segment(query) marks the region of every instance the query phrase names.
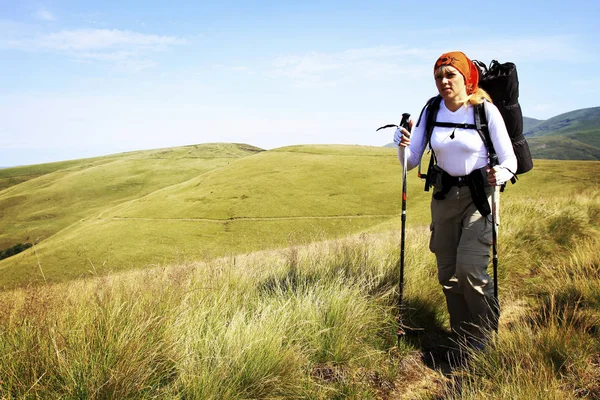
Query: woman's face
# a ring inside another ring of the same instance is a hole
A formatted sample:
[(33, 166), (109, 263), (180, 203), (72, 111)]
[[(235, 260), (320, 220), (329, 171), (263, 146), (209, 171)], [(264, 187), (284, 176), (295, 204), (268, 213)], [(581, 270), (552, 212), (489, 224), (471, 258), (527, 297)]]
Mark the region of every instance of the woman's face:
[(453, 100), (456, 101), (465, 99), (467, 97), (465, 81), (463, 75), (455, 68), (449, 65), (445, 65), (440, 67), (436, 70), (434, 75), (437, 89), (439, 93), (445, 101)]

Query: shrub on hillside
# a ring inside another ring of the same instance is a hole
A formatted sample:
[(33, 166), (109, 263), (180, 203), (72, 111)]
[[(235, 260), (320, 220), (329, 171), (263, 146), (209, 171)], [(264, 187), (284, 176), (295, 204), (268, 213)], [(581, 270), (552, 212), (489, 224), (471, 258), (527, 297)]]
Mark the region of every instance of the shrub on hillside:
[(10, 257), (19, 253), (33, 246), (32, 245), (31, 243), (20, 243), (8, 248), (0, 251), (0, 260)]

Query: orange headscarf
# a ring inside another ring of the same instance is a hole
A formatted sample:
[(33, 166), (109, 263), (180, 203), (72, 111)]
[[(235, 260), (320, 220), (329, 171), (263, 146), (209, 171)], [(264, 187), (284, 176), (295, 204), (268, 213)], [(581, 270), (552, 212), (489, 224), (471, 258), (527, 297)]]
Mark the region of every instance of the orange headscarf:
[(435, 63), (434, 72), (441, 66), (445, 65), (449, 65), (457, 69), (463, 76), (465, 80), (466, 90), (469, 95), (475, 92), (478, 88), (479, 72), (477, 68), (474, 64), (464, 53), (457, 51), (442, 54)]

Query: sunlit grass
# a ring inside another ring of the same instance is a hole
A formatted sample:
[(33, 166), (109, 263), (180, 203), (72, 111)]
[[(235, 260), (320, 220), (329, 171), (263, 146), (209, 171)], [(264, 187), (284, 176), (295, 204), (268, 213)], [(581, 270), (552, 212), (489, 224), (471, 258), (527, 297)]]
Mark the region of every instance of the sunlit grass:
[[(395, 260), (378, 251), (373, 238), (364, 237), (344, 242), (325, 242), (310, 248), (221, 260), (206, 264), (194, 264), (112, 276), (44, 287), (2, 293), (3, 312), (0, 321), (3, 334), (0, 355), (0, 394), (5, 397), (42, 396), (58, 397), (117, 398), (168, 396), (184, 398), (247, 398), (315, 396), (325, 399), (339, 391), (367, 390), (361, 374), (356, 375), (355, 368), (367, 367), (389, 377), (394, 375), (381, 365), (393, 340), (394, 321), (390, 306), (394, 281), (389, 269), (395, 269)], [(322, 388), (314, 383), (319, 381), (333, 383)]]
[[(379, 398), (551, 399), (600, 398), (600, 239), (598, 225), (600, 198), (597, 186), (581, 187), (572, 180), (578, 177), (576, 171), (567, 170), (557, 182), (549, 182), (543, 197), (527, 176), (503, 195), (501, 227), (499, 232), (501, 328), (485, 352), (471, 354), (469, 364), (447, 376), (424, 366), (419, 357), (422, 343), (431, 332), (447, 333), (447, 316), (433, 256), (427, 249), (429, 230), (426, 222), (418, 223), (417, 210), (407, 230), (405, 299), (401, 310), (408, 334), (397, 348), (396, 331), (399, 241), (399, 218), (392, 218), (361, 233), (330, 241), (326, 235), (307, 236), (302, 243), (285, 244), (289, 237), (278, 239), (280, 249), (214, 258), (203, 262), (191, 259), (172, 264), (156, 260), (153, 268), (102, 275), (102, 263), (87, 263), (88, 277), (67, 282), (36, 285), (0, 292), (0, 398), (147, 398), (202, 399), (296, 398), (316, 399)], [(551, 164), (537, 174), (542, 181), (559, 170)]]
[(0, 222), (2, 226), (0, 233), (0, 250), (18, 243), (43, 241), (64, 228), (83, 219), (94, 217), (101, 211), (130, 200), (137, 199), (155, 191), (196, 177), (213, 169), (221, 167), (239, 158), (255, 154), (259, 149), (244, 145), (226, 144), (206, 144), (202, 145), (134, 152), (94, 158), (0, 170)]
[[(339, 238), (373, 227), (398, 216), (400, 191), (399, 176), (400, 167), (393, 149), (358, 146), (299, 146), (262, 152), (249, 157), (203, 159), (191, 164), (184, 158), (175, 161), (149, 158), (111, 163), (104, 172), (98, 167), (71, 174), (45, 188), (32, 190), (24, 204), (16, 204), (8, 210), (19, 215), (18, 220), (24, 220), (46, 208), (48, 220), (14, 224), (8, 233), (20, 230), (24, 234), (35, 227), (64, 228), (47, 239), (36, 243), (36, 249), (0, 262), (0, 286), (7, 287), (43, 282), (39, 266), (49, 282), (59, 282), (92, 274), (105, 275), (113, 272), (162, 264), (183, 263), (248, 252), (306, 244), (319, 239)], [(411, 219), (414, 224), (425, 219), (426, 207), (416, 207), (427, 195), (416, 188), (422, 185), (415, 179), (413, 192), (414, 206)], [(126, 187), (114, 192), (105, 189), (131, 179), (141, 182), (136, 190)], [(72, 225), (64, 226), (65, 219), (51, 216), (50, 208), (71, 219)], [(7, 202), (19, 199), (9, 193), (0, 192), (0, 204), (4, 193)], [(138, 163), (143, 170), (131, 175), (131, 163)], [(90, 202), (104, 205), (101, 209), (91, 207)], [(35, 203), (34, 198), (45, 199), (42, 203)], [(7, 210), (6, 219), (12, 219)], [(23, 185), (13, 188), (23, 190)]]
[[(552, 235), (555, 213), (565, 205), (557, 201), (551, 206), (542, 201), (549, 209), (530, 231), (532, 247), (527, 249), (536, 264), (525, 269), (515, 261), (519, 252), (514, 243), (519, 237), (501, 235), (506, 256), (502, 259), (501, 300), (506, 310), (500, 332), (486, 352), (473, 354), (469, 365), (450, 380), (428, 376), (414, 359), (415, 345), (406, 340), (395, 350), (395, 294), (398, 283), (398, 231), (364, 234), (336, 241), (318, 241), (309, 245), (220, 259), (212, 262), (184, 264), (2, 293), (0, 363), (1, 396), (8, 398), (42, 397), (129, 398), (378, 398), (395, 394), (444, 398), (555, 398), (592, 397), (600, 393), (598, 367), (600, 351), (598, 240), (593, 224), (572, 227), (572, 233), (560, 232), (560, 239)], [(406, 255), (405, 323), (412, 329), (443, 330), (446, 323), (444, 300), (436, 280), (432, 255), (422, 251), (428, 240), (427, 227), (408, 229)], [(527, 208), (512, 208), (513, 229), (526, 222)], [(582, 195), (576, 216), (596, 206)], [(423, 378), (433, 386), (425, 391), (414, 383)], [(556, 250), (548, 254), (547, 243)]]
[[(508, 306), (509, 314), (493, 344), (486, 352), (473, 354), (470, 365), (447, 388), (443, 398), (480, 399), (486, 398), (509, 399), (553, 399), (598, 398), (600, 393), (600, 260), (597, 212), (599, 203), (597, 187), (562, 197), (565, 193), (554, 193), (546, 199), (524, 199), (506, 210), (504, 221), (508, 221), (510, 235), (501, 235), (505, 255), (500, 285), (503, 304)], [(521, 312), (512, 312), (511, 304), (521, 303)], [(526, 244), (519, 246), (521, 240)]]

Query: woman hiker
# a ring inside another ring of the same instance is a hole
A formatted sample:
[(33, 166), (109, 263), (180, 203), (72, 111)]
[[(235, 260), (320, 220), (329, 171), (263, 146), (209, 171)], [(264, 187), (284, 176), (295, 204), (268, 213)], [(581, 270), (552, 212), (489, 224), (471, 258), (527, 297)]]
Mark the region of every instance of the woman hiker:
[[(435, 83), (441, 99), (437, 115), (433, 121), (454, 124), (474, 124), (474, 106), (483, 103), (487, 118), (490, 136), (498, 158), (498, 164), (490, 169), (486, 147), (477, 129), (451, 126), (434, 126), (429, 142), (437, 163), (433, 170), (433, 197), (431, 201), (431, 227), (430, 249), (436, 256), (439, 281), (445, 294), (452, 332), (456, 340), (470, 347), (482, 349), (491, 331), (497, 328), (499, 309), (493, 294), (493, 282), (487, 270), (492, 242), (492, 216), (477, 210), (484, 208), (490, 209), (494, 186), (500, 185), (512, 178), (517, 162), (502, 116), (485, 91), (478, 87), (479, 75), (478, 69), (463, 52), (450, 52), (440, 56), (435, 63), (434, 70)], [(400, 128), (395, 132), (394, 140), (399, 146), (398, 156), (400, 160), (406, 155), (408, 170), (418, 165), (427, 144), (427, 107), (412, 132)]]

